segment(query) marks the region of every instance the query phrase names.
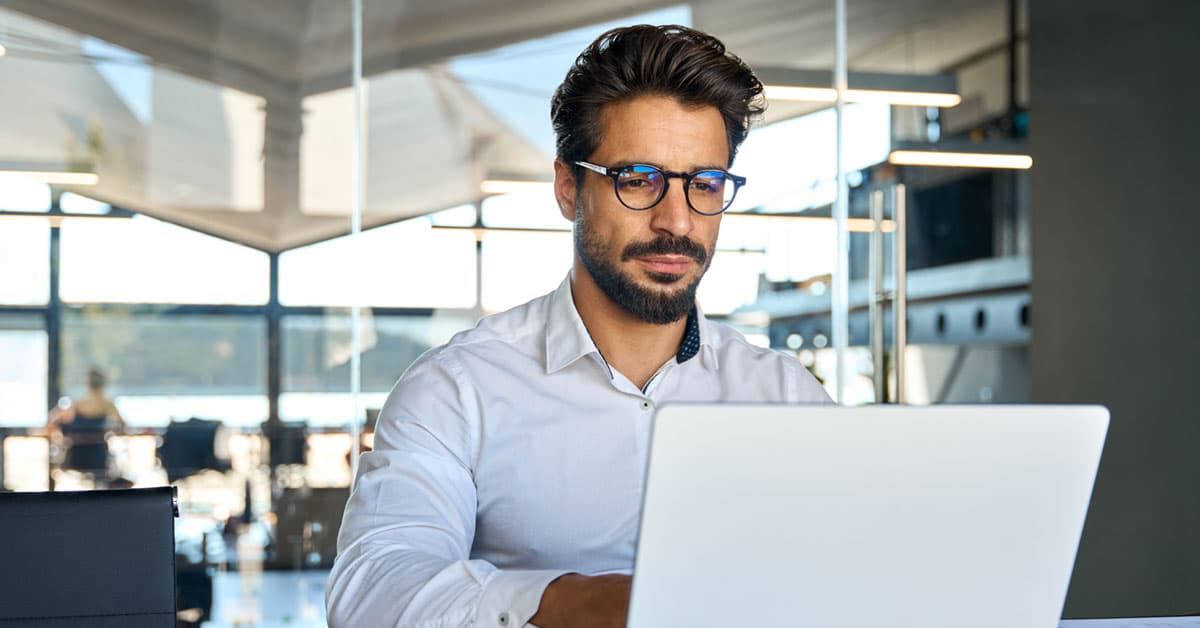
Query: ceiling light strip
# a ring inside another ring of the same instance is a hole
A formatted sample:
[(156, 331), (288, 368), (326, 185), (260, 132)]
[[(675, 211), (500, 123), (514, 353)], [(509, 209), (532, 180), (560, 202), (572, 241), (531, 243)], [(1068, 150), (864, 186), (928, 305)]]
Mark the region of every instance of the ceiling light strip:
[(97, 173), (82, 172), (41, 171), (31, 170), (0, 170), (0, 175), (10, 175), (27, 177), (48, 184), (71, 185), (83, 185), (88, 186), (95, 185), (100, 181)]
[(897, 150), (890, 153), (888, 161), (894, 165), (948, 167), (1007, 169), (1018, 169), (1023, 170), (1031, 168), (1033, 161), (1031, 156), (1026, 154), (983, 153), (939, 151)]
[[(935, 107), (955, 107), (961, 103), (961, 96), (953, 93), (861, 89), (847, 89), (845, 93), (845, 103), (877, 103), (904, 106)], [(776, 85), (766, 85), (766, 98), (773, 100), (831, 103), (836, 102), (836, 90), (829, 88), (807, 87)]]

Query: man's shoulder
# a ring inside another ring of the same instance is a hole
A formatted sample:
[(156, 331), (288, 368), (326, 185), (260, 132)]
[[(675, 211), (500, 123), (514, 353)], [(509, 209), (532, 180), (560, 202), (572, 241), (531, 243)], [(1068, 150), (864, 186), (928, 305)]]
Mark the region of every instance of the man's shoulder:
[(455, 333), (448, 342), (426, 352), (419, 361), (446, 364), (468, 362), (474, 357), (483, 354), (500, 352), (506, 354), (541, 354), (545, 328), (549, 314), (549, 303), (552, 292), (505, 311), (484, 316), (471, 328)]
[(474, 327), (458, 332), (446, 343), (427, 350), (404, 371), (389, 395), (382, 415), (411, 414), (421, 416), (423, 424), (438, 413), (418, 411), (426, 405), (440, 406), (459, 398), (464, 390), (477, 388), (494, 374), (496, 369), (511, 369), (539, 358), (544, 349), (544, 333), (545, 297), (540, 297), (523, 305), (480, 319)]

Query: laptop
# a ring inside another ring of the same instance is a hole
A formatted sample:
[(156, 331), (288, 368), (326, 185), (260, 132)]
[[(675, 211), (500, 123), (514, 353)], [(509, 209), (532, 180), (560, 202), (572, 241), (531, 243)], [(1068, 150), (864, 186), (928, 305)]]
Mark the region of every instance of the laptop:
[(1058, 625), (1108, 425), (1108, 410), (1093, 406), (1007, 406), (863, 407), (681, 404), (661, 407), (654, 422), (628, 621), (628, 628), (774, 626), (929, 628), (1053, 628)]

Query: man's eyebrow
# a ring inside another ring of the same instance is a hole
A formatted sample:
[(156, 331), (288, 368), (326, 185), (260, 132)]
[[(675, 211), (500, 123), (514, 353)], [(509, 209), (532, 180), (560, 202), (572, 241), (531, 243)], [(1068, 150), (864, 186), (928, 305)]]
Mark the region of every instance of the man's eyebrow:
[[(614, 169), (618, 169), (629, 166), (638, 165), (647, 165), (655, 167), (665, 171), (671, 170), (662, 166), (662, 165), (649, 160), (621, 160), (613, 163), (608, 167)], [(693, 165), (687, 169), (678, 172), (693, 173), (703, 171), (716, 170), (726, 172), (726, 167), (721, 165)]]
[(662, 168), (658, 164), (645, 160), (621, 160), (610, 164), (609, 168), (618, 169), (634, 165), (648, 165)]

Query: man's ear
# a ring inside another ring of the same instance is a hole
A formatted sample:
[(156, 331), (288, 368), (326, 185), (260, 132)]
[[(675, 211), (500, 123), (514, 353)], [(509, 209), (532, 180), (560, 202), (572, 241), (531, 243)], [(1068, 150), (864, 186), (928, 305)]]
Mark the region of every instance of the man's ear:
[(555, 173), (554, 186), (555, 197), (563, 217), (574, 223), (577, 194), (577, 185), (573, 167), (568, 165), (560, 159), (555, 159), (554, 168)]

